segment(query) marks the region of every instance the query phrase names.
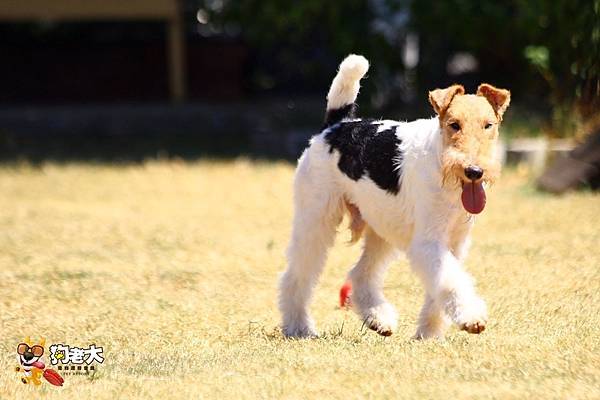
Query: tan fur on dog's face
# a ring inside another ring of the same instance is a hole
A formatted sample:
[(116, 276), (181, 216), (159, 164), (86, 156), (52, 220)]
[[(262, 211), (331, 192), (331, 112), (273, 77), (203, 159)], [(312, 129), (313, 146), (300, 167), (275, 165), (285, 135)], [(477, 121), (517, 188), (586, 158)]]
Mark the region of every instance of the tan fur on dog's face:
[(438, 115), (443, 138), (444, 147), (442, 159), (443, 183), (459, 183), (471, 181), (465, 176), (465, 167), (476, 166), (483, 170), (482, 180), (491, 183), (497, 178), (500, 172), (500, 164), (496, 154), (496, 144), (499, 134), (498, 130), (504, 113), (510, 102), (510, 91), (502, 89), (498, 89), (488, 84), (480, 84), (476, 95), (465, 95), (463, 86), (455, 85), (445, 89), (437, 89), (429, 93), (429, 100)]

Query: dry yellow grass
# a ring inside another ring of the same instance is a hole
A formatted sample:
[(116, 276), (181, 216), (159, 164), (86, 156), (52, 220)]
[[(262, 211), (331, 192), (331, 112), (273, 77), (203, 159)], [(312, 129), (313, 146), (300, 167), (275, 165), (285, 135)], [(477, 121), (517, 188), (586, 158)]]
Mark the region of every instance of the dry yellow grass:
[[(531, 190), (527, 175), (509, 171), (492, 190), (487, 208), (476, 226), (473, 248), (467, 264), (490, 308), (491, 322), (483, 335), (473, 336), (452, 329), (446, 341), (410, 341), (423, 292), (403, 259), (392, 265), (385, 290), (400, 312), (399, 330), (387, 340), (363, 329), (356, 315), (336, 308), (337, 292), (347, 270), (358, 256), (359, 246), (347, 247), (348, 231), (339, 236), (318, 289), (313, 308), (322, 339), (290, 342), (281, 338), (277, 328), (276, 279), (283, 266), (291, 219), (291, 183), (293, 167), (284, 163), (255, 163), (242, 160), (233, 162), (154, 162), (136, 166), (70, 165), (47, 164), (38, 169), (26, 166), (0, 167), (0, 398), (225, 398), (499, 398), (600, 398), (600, 195), (585, 192), (554, 198)], [(104, 347), (106, 359), (93, 380), (67, 376), (64, 388), (23, 386), (15, 369), (15, 348), (25, 335), (43, 335), (51, 341), (83, 346), (93, 342)]]

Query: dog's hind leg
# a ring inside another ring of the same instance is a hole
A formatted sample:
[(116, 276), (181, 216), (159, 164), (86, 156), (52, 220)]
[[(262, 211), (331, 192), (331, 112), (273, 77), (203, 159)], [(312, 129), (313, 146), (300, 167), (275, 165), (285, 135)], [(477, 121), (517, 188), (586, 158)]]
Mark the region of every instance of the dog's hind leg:
[(371, 329), (384, 336), (390, 336), (397, 326), (397, 315), (395, 309), (385, 298), (383, 294), (383, 280), (387, 265), (394, 257), (397, 250), (369, 228), (366, 231), (363, 252), (359, 260), (349, 274), (352, 281), (352, 303), (356, 310), (363, 319), (364, 323)]
[(312, 294), (325, 263), (328, 249), (333, 244), (337, 226), (341, 221), (343, 214), (343, 205), (342, 198), (335, 193), (334, 185), (327, 181), (327, 177), (318, 175), (319, 168), (310, 168), (307, 158), (303, 156), (298, 169), (295, 181), (295, 212), (291, 242), (287, 251), (288, 265), (280, 280), (279, 289), (279, 306), (283, 320), (282, 324), (283, 334), (288, 337), (312, 337), (318, 335), (308, 309)]
[(344, 204), (350, 216), (350, 224), (349, 228), (351, 231), (351, 238), (349, 244), (354, 244), (362, 237), (366, 224), (361, 214), (359, 209), (353, 204), (345, 200)]

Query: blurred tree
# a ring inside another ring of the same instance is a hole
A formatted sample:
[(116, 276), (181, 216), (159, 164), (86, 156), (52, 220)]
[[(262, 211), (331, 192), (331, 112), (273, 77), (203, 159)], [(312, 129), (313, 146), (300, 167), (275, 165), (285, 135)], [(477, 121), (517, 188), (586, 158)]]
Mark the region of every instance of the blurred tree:
[[(401, 41), (401, 27), (386, 22), (390, 15), (398, 15), (406, 1), (378, 1), (376, 5), (367, 0), (347, 0), (343, 2), (314, 0), (291, 2), (284, 0), (241, 0), (237, 1), (215, 0), (193, 0), (206, 17), (204, 32), (207, 38), (214, 34), (238, 36), (250, 45), (253, 55), (249, 79), (253, 88), (260, 91), (308, 92), (325, 91), (342, 57), (350, 53), (361, 53), (374, 61), (367, 86), (390, 80), (390, 75), (402, 70), (401, 54), (397, 49)], [(388, 29), (391, 25), (395, 30), (392, 35)]]
[(552, 120), (554, 132), (561, 136), (574, 132), (585, 131), (590, 132), (596, 127), (600, 127), (600, 0), (537, 0), (531, 1), (520, 0), (520, 29), (525, 33), (529, 43), (523, 50), (523, 54), (545, 79), (551, 91), (550, 99), (553, 107)]
[[(503, 1), (449, 0), (441, 2), (413, 2), (411, 22), (413, 29), (422, 35), (423, 67), (420, 71), (427, 81), (436, 70), (440, 80), (445, 79), (439, 69), (451, 52), (462, 50), (472, 52), (480, 63), (480, 78), (510, 87), (517, 96), (534, 94), (536, 98), (548, 97), (552, 108), (551, 132), (557, 136), (568, 136), (578, 132), (583, 126), (583, 122), (600, 124), (600, 5), (600, 0), (521, 0)], [(539, 77), (543, 78), (547, 87), (541, 93)], [(549, 92), (549, 97), (540, 95)]]
[[(531, 85), (531, 75), (523, 76), (523, 70), (527, 75), (528, 65), (522, 54), (522, 49), (527, 43), (523, 35), (519, 33), (518, 27), (517, 8), (513, 1), (466, 0), (432, 1), (413, 1), (411, 9), (411, 28), (421, 36), (421, 63), (419, 73), (422, 84), (428, 81), (438, 82), (440, 86), (452, 83), (456, 77), (448, 76), (446, 69), (447, 61), (452, 54), (458, 52), (467, 52), (473, 54), (478, 62), (477, 77), (473, 83), (475, 86), (481, 79), (497, 85), (509, 87), (519, 95), (519, 86)], [(473, 86), (468, 90), (475, 90)]]
[[(456, 0), (434, 1), (400, 0), (357, 0), (335, 1), (307, 0), (292, 2), (281, 0), (186, 0), (190, 9), (199, 10), (200, 34), (207, 38), (220, 35), (234, 37), (247, 43), (252, 52), (249, 71), (249, 89), (261, 92), (282, 91), (288, 93), (323, 92), (342, 57), (352, 52), (365, 54), (373, 64), (364, 91), (373, 93), (372, 102), (378, 109), (398, 99), (412, 84), (417, 93), (459, 81), (473, 91), (477, 83), (486, 81), (512, 89), (514, 100), (527, 101), (536, 110), (552, 110), (550, 130), (556, 136), (569, 136), (581, 129), (584, 123), (600, 123), (600, 0)], [(468, 75), (450, 75), (447, 65), (455, 53), (471, 54), (477, 61), (477, 69)], [(402, 54), (406, 36), (412, 32), (418, 39), (419, 58), (415, 70), (405, 73)], [(425, 96), (416, 96), (417, 105), (427, 105)]]

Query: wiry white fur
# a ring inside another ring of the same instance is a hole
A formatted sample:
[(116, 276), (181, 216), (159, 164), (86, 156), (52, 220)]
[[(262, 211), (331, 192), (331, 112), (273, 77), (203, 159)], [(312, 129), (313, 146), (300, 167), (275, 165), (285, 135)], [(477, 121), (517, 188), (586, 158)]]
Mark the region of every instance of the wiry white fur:
[(340, 108), (346, 105), (351, 104), (356, 100), (360, 87), (360, 79), (368, 72), (369, 65), (368, 61), (363, 56), (351, 54), (345, 58), (340, 65), (339, 70), (331, 85), (330, 89), (327, 96), (327, 110)]
[[(460, 204), (460, 189), (442, 186), (441, 162), (442, 138), (437, 118), (410, 122), (376, 121), (386, 128), (395, 127), (397, 136), (402, 141), (398, 152), (403, 156), (398, 168), (400, 176), (400, 190), (396, 196), (381, 189), (366, 175), (358, 181), (351, 180), (338, 169), (339, 152), (330, 153), (325, 137), (330, 128), (315, 136), (299, 160), (294, 183), (294, 199), (295, 211), (291, 241), (288, 251), (288, 268), (281, 277), (279, 303), (283, 318), (283, 331), (286, 336), (295, 337), (313, 336), (317, 334), (308, 309), (313, 290), (324, 265), (328, 249), (333, 243), (337, 225), (341, 220), (346, 200), (357, 207), (368, 226), (362, 256), (350, 273), (353, 286), (352, 304), (368, 326), (382, 334), (390, 334), (396, 327), (396, 313), (393, 306), (385, 299), (382, 290), (386, 266), (400, 250), (406, 253), (413, 269), (424, 285), (426, 296), (419, 320), (416, 338), (442, 337), (449, 323), (453, 322), (463, 328), (486, 322), (486, 305), (475, 292), (473, 280), (463, 269), (461, 264), (467, 251), (473, 219)], [(339, 91), (340, 77), (350, 56), (343, 63), (330, 91), (330, 101), (348, 101), (346, 89)], [(352, 82), (344, 80), (344, 87), (354, 87)], [(360, 79), (361, 73), (354, 73), (354, 79)], [(332, 91), (343, 95), (336, 97), (331, 96)]]

